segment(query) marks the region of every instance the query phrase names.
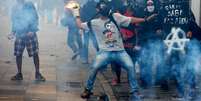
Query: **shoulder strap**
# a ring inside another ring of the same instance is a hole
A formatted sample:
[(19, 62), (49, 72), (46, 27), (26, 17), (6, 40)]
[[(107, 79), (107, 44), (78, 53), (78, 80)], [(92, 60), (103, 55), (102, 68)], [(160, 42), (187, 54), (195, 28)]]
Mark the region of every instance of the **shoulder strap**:
[[(112, 14), (109, 16), (110, 21), (114, 23), (120, 33), (122, 33), (120, 31), (120, 27), (119, 26), (115, 20)], [(91, 19), (88, 23), (87, 21), (87, 25), (88, 27), (90, 32), (93, 33), (94, 32), (91, 24)]]
[(87, 21), (87, 25), (88, 27), (90, 32), (93, 33), (94, 33), (93, 28), (92, 30), (91, 19), (88, 23)]
[(112, 13), (109, 17), (110, 21), (112, 21), (115, 25), (120, 33), (121, 33), (120, 30), (120, 28), (113, 16)]

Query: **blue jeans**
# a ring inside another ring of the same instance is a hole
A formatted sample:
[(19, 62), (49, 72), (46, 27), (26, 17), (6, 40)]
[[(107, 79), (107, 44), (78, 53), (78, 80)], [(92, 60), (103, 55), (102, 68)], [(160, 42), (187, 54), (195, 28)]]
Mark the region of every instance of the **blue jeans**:
[[(184, 96), (185, 89), (184, 86), (185, 88), (184, 75), (185, 75), (183, 71), (185, 70), (184, 64), (185, 62), (185, 57), (186, 59), (185, 55), (177, 51), (173, 51), (170, 55), (168, 53), (165, 57), (165, 62), (166, 62), (163, 68), (163, 71), (162, 80), (165, 80), (166, 83), (170, 77), (173, 76), (177, 83), (176, 88), (177, 86), (178, 93), (183, 96)], [(162, 71), (161, 72), (162, 74)]]
[(187, 55), (185, 64), (186, 68), (185, 80), (188, 85), (189, 85), (191, 89), (195, 89), (196, 85), (196, 68), (199, 68), (199, 66), (197, 65), (200, 59), (201, 46), (201, 42), (200, 42), (196, 40), (192, 40), (187, 44), (188, 48), (187, 46), (186, 56)]
[(121, 50), (123, 51), (100, 51), (98, 52), (94, 61), (92, 65), (92, 70), (91, 68), (90, 73), (87, 81), (86, 88), (86, 89), (91, 90), (93, 89), (94, 81), (95, 83), (96, 76), (98, 72), (99, 71), (103, 69), (107, 68), (106, 65), (113, 62), (118, 63), (122, 66), (121, 67), (127, 71), (129, 83), (130, 84), (131, 92), (134, 92), (138, 90), (138, 86), (135, 76), (135, 72), (134, 65), (131, 58), (130, 57), (126, 52), (127, 51)]
[(86, 32), (82, 35), (84, 35), (84, 40), (81, 53), (81, 59), (84, 61), (88, 62), (88, 52), (89, 50), (88, 51), (89, 43), (89, 39), (93, 40), (92, 41), (92, 43), (95, 49), (98, 51), (98, 44), (94, 33)]
[[(131, 58), (134, 65), (135, 65), (136, 62), (138, 57), (139, 52), (138, 51), (133, 49), (134, 48), (125, 48), (125, 50)], [(121, 82), (120, 77), (121, 79), (121, 66), (117, 63), (113, 63), (111, 64), (112, 70), (112, 72), (116, 74), (117, 80), (117, 82)]]
[[(142, 85), (143, 86), (147, 87), (151, 87), (154, 81), (154, 78), (152, 78), (153, 73), (152, 69), (154, 64), (155, 66), (156, 64), (157, 69), (159, 69), (158, 67), (162, 65), (163, 57), (162, 51), (163, 51), (162, 41), (157, 39), (153, 40), (150, 39), (145, 42), (141, 44), (141, 48), (142, 47), (140, 51), (139, 61), (140, 67), (140, 78)], [(158, 77), (159, 75), (160, 74), (155, 75)]]
[(80, 52), (82, 45), (81, 37), (78, 31), (73, 31), (69, 29), (68, 35), (67, 38), (67, 43), (70, 48), (71, 48), (74, 53), (79, 52)]

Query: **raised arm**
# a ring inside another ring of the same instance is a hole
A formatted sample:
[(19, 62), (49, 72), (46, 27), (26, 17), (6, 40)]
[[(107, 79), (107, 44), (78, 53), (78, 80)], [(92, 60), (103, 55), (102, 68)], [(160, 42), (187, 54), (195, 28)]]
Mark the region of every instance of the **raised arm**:
[(152, 20), (154, 18), (158, 15), (156, 14), (152, 14), (152, 15), (146, 18), (142, 18), (132, 17), (131, 20), (132, 23), (137, 23), (135, 24), (140, 23), (141, 23)]
[(132, 17), (131, 19), (131, 23), (136, 23), (134, 24), (145, 22), (146, 20), (147, 19), (143, 18)]
[(75, 2), (72, 2), (70, 5), (70, 3), (65, 6), (65, 9), (69, 9), (67, 10), (72, 11), (73, 15), (76, 19), (76, 23), (78, 27), (78, 28), (83, 29), (84, 29), (83, 24), (82, 26), (83, 22), (81, 21), (80, 14), (80, 10), (79, 12), (80, 9), (79, 4)]
[(136, 24), (150, 21), (151, 20), (154, 18), (155, 18), (156, 14), (154, 14), (146, 18), (131, 17), (128, 17), (123, 15), (119, 13), (114, 13), (113, 16), (115, 20), (120, 26), (124, 26), (125, 27), (129, 26), (130, 23), (135, 23)]

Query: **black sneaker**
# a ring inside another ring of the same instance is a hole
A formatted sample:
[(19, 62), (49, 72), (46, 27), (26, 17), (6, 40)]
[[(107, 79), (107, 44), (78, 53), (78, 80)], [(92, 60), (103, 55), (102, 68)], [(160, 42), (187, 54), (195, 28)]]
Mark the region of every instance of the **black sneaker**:
[(10, 80), (17, 81), (23, 80), (23, 76), (22, 73), (18, 73), (14, 76), (10, 78), (12, 79)]
[(41, 73), (36, 73), (35, 76), (35, 80), (38, 81), (44, 81), (42, 82), (46, 81), (45, 77), (42, 76)]
[(90, 91), (91, 90), (85, 89), (83, 93), (81, 94), (81, 98), (86, 99), (90, 98), (90, 95), (94, 94)]

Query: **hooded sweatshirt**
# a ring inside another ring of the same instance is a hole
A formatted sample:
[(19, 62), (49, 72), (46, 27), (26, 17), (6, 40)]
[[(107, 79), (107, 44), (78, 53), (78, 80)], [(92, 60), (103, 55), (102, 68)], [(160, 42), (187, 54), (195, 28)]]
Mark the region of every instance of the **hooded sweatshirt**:
[(186, 32), (191, 31), (190, 24), (192, 22), (193, 18), (189, 5), (189, 0), (167, 0), (162, 3), (161, 2), (161, 6), (159, 12), (159, 22), (161, 22), (161, 29), (165, 31), (166, 35), (165, 35), (166, 37), (168, 33), (169, 34), (173, 26), (174, 27), (178, 27), (185, 31)]

